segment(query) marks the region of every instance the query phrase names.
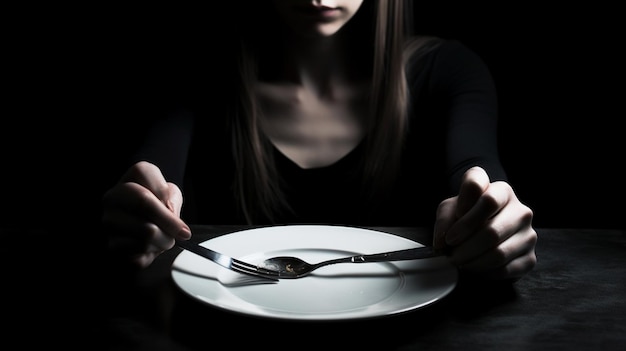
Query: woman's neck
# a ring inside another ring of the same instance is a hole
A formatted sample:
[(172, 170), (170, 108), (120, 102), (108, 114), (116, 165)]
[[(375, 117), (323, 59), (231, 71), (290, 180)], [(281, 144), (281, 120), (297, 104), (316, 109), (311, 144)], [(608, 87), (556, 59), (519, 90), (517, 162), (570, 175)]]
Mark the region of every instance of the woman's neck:
[(347, 82), (353, 75), (348, 64), (348, 53), (345, 43), (340, 35), (324, 38), (307, 38), (305, 41), (300, 38), (287, 38), (285, 45), (285, 52), (284, 71), (280, 73), (282, 75), (282, 79), (301, 86), (320, 95), (326, 95), (334, 84)]

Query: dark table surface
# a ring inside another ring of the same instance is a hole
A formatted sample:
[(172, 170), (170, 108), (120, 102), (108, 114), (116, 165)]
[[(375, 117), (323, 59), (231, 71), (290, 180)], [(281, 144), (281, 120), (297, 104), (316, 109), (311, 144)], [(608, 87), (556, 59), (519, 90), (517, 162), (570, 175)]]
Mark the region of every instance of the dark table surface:
[[(270, 320), (222, 311), (187, 297), (172, 283), (169, 266), (181, 249), (175, 248), (159, 257), (150, 267), (129, 281), (113, 277), (119, 284), (106, 283), (108, 304), (97, 310), (105, 314), (99, 323), (85, 334), (87, 346), (102, 346), (110, 350), (171, 350), (216, 349), (216, 345), (228, 346), (229, 350), (254, 349), (295, 350), (299, 349), (408, 350), (626, 350), (626, 230), (612, 230), (539, 228), (537, 249), (538, 263), (534, 270), (515, 283), (501, 283), (478, 281), (462, 275), (454, 291), (439, 301), (421, 309), (399, 315), (363, 320), (323, 322)], [(202, 241), (249, 227), (225, 226), (194, 226), (194, 240)], [(421, 228), (375, 228), (420, 242), (427, 242), (428, 234)]]

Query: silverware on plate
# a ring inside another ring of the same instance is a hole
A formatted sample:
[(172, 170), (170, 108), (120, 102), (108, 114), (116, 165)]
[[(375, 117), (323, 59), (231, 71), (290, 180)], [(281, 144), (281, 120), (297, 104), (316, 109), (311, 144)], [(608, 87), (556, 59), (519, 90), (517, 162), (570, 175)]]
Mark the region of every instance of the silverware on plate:
[(267, 259), (260, 264), (260, 267), (279, 273), (279, 278), (283, 279), (285, 278), (290, 279), (301, 278), (306, 276), (316, 269), (333, 264), (344, 263), (360, 263), (381, 262), (410, 260), (434, 257), (443, 255), (444, 251), (435, 249), (431, 246), (424, 246), (415, 248), (372, 254), (357, 255), (328, 260), (313, 264), (304, 261), (296, 257), (286, 256), (280, 256)]
[(210, 249), (188, 240), (187, 241), (177, 240), (176, 245), (186, 250), (208, 259), (226, 268), (236, 272), (270, 281), (278, 281), (279, 276), (279, 272), (274, 270), (262, 267), (245, 262), (228, 256)]

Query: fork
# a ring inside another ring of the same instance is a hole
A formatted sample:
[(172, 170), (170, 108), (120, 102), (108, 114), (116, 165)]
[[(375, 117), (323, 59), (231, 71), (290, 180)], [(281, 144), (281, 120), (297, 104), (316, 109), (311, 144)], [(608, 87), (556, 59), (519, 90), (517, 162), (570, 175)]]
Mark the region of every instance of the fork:
[(250, 276), (271, 281), (279, 281), (279, 271), (261, 267), (236, 259), (202, 246), (196, 243), (189, 241), (181, 241), (177, 240), (175, 245), (186, 250), (208, 259), (230, 270)]

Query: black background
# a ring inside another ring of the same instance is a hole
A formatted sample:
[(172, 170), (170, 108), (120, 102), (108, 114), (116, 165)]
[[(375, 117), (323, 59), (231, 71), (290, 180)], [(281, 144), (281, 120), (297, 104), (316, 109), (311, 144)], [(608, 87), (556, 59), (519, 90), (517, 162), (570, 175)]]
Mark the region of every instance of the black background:
[[(98, 220), (100, 199), (104, 190), (121, 175), (116, 158), (138, 127), (130, 114), (119, 114), (119, 109), (139, 95), (167, 61), (163, 43), (214, 47), (232, 14), (212, 6), (203, 9), (152, 5), (145, 7), (101, 7), (91, 5), (77, 8), (10, 8), (3, 56), (9, 60), (4, 66), (5, 86), (2, 138), (2, 181), (4, 205), (1, 227), (41, 226), (44, 230), (52, 225), (70, 230)], [(616, 9), (597, 4), (592, 8), (569, 4), (565, 7), (524, 4), (475, 5), (439, 2), (433, 5), (415, 2), (417, 32), (460, 40), (480, 54), (491, 69), (500, 95), (500, 130), (501, 156), (518, 196), (535, 211), (535, 226), (543, 227), (623, 228), (625, 186), (622, 171), (624, 149), (621, 100), (623, 93), (622, 59), (619, 48), (622, 42), (617, 33)]]

